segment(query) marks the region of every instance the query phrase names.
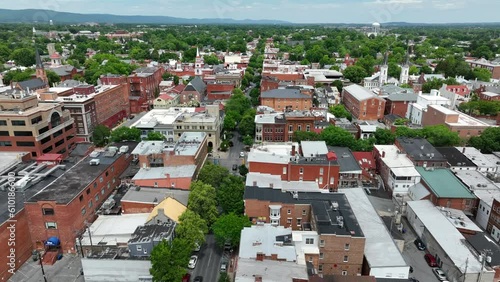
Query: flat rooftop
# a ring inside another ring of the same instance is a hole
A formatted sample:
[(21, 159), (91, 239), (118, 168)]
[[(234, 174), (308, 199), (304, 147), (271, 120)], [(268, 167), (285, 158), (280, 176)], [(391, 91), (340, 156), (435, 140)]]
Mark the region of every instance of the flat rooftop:
[[(269, 201), (274, 204), (283, 203), (304, 204), (311, 205), (315, 217), (318, 234), (329, 234), (346, 235), (356, 237), (365, 237), (351, 208), (350, 203), (344, 194), (340, 193), (303, 192), (297, 192), (295, 199), (292, 193), (282, 191), (275, 189), (248, 186), (245, 188), (244, 199), (253, 199), (265, 201)], [(337, 223), (337, 217), (341, 216), (343, 220), (343, 228)], [(338, 208), (332, 209), (332, 203), (338, 203)]]
[(424, 200), (420, 201), (411, 201), (407, 202), (409, 210), (410, 208), (432, 236), (455, 265), (463, 274), (467, 263), (467, 273), (477, 273), (481, 271), (481, 265), (474, 255), (470, 252), (469, 248), (465, 245), (465, 238), (450, 221), (445, 217), (441, 211), (428, 200)]
[(415, 161), (447, 161), (426, 139), (422, 138), (414, 138), (398, 137), (397, 140), (402, 148), (402, 149), (409, 157)]
[(393, 145), (373, 145), (378, 151), (381, 157), (381, 159), (387, 167), (391, 168), (410, 167), (414, 167), (413, 162), (407, 157), (405, 153), (401, 152), (397, 146)]
[[(100, 175), (111, 167), (123, 154), (108, 155), (107, 151), (101, 153), (96, 157), (87, 156), (72, 167), (65, 171), (64, 175), (59, 175), (54, 181), (46, 186), (39, 192), (29, 199), (26, 202), (50, 201), (54, 201), (58, 204), (62, 204), (64, 205), (69, 203)], [(129, 146), (129, 150), (133, 150), (137, 143), (133, 142), (127, 142), (115, 144), (118, 148), (122, 146)], [(99, 159), (100, 163), (99, 165), (90, 165), (89, 162), (93, 159)]]
[(262, 277), (262, 281), (271, 282), (275, 282), (292, 281), (294, 278), (307, 280), (308, 278), (307, 267), (293, 262), (278, 261), (270, 260), (258, 261), (254, 259), (249, 259), (239, 258), (237, 264), (235, 282), (255, 282), (255, 276), (258, 275)]
[(345, 147), (328, 147), (329, 149), (335, 153), (337, 157), (337, 161), (340, 167), (340, 173), (357, 173), (361, 174), (362, 170), (358, 162), (349, 148)]
[(422, 182), (426, 183), (428, 188), (439, 198), (455, 198), (476, 199), (473, 193), (452, 173), (450, 169), (446, 168), (432, 168), (416, 167), (422, 178)]
[(116, 246), (119, 244), (126, 244), (131, 239), (132, 235), (138, 226), (144, 225), (149, 215), (148, 213), (139, 213), (135, 214), (123, 214), (118, 216), (114, 215), (101, 215), (94, 221), (90, 227), (90, 236), (88, 228), (82, 237), (81, 244), (84, 246), (90, 246), (92, 240), (92, 245), (109, 246)]
[(477, 149), (473, 147), (456, 147), (456, 149), (457, 149), (461, 152), (478, 167), (489, 167), (487, 168), (495, 167), (496, 169), (497, 164), (490, 159), (492, 158), (488, 158), (482, 153)]
[(166, 179), (166, 175), (168, 175), (172, 178), (184, 178), (188, 177), (192, 178), (194, 175), (196, 169), (196, 165), (184, 165), (180, 166), (155, 167), (147, 168), (141, 168), (137, 174), (132, 178), (132, 181), (137, 180), (145, 180), (162, 179)]
[(303, 156), (306, 157), (310, 157), (318, 155), (325, 155), (328, 153), (328, 149), (326, 145), (325, 141), (302, 141), (300, 144), (302, 151)]
[(450, 166), (453, 167), (476, 167), (476, 165), (471, 161), (455, 147), (436, 147), (436, 151), (437, 149), (444, 157), (447, 161)]
[(0, 159), (2, 160), (0, 163), (0, 175), (1, 175), (8, 170), (13, 167), (22, 162), (22, 157), (27, 154), (29, 154), (29, 152), (0, 152)]
[(386, 226), (369, 200), (362, 188), (351, 188), (347, 189), (339, 189), (339, 192), (344, 193), (351, 204), (352, 209), (366, 238), (365, 245), (365, 256), (371, 268), (382, 267), (406, 267), (407, 265), (401, 253), (392, 238)]
[(262, 188), (271, 188), (286, 191), (316, 192), (321, 192), (318, 185), (315, 181), (285, 181), (281, 180), (281, 176), (279, 175), (264, 174), (264, 173), (249, 172), (246, 176), (246, 186), (254, 186)]
[[(281, 226), (274, 226), (270, 224), (257, 224), (250, 227), (245, 227), (241, 232), (241, 238), (239, 250), (239, 258), (254, 259), (256, 258), (257, 253), (264, 253), (265, 255), (270, 257), (271, 255), (276, 254), (278, 259), (293, 262), (297, 261), (295, 247), (291, 244), (292, 240), (292, 229)], [(276, 239), (279, 236), (285, 237), (289, 244), (279, 244)]]
[(190, 191), (186, 190), (163, 188), (158, 188), (144, 187), (132, 186), (121, 199), (122, 202), (142, 203), (149, 204), (153, 204), (162, 202), (166, 198), (170, 197), (178, 201), (185, 206), (187, 206)]

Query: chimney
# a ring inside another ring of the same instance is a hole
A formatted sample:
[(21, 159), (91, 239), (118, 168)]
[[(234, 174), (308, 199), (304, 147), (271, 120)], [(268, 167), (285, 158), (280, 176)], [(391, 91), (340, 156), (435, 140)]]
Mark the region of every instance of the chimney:
[(257, 181), (253, 181), (253, 186), (257, 187), (255, 186), (257, 186)]
[(263, 280), (262, 281), (262, 276), (260, 276), (256, 275), (255, 278), (255, 282), (262, 282)]
[(385, 158), (385, 151), (382, 151), (382, 158)]
[(462, 152), (464, 155), (466, 148), (466, 147), (463, 147)]
[(295, 145), (292, 145), (292, 147), (291, 156), (295, 156)]

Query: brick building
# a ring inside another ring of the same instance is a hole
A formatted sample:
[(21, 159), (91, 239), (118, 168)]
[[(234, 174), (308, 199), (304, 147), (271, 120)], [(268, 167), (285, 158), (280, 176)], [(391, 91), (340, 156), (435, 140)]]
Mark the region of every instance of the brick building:
[(225, 100), (229, 99), (232, 95), (232, 91), (236, 88), (234, 84), (230, 82), (220, 83), (214, 82), (210, 82), (212, 83), (207, 83), (206, 88), (207, 96), (208, 100)]
[(268, 91), (262, 92), (260, 98), (261, 105), (270, 107), (278, 111), (294, 111), (292, 110), (305, 111), (309, 110), (312, 106), (312, 94), (311, 90), (305, 88), (297, 87), (288, 87), (283, 89), (276, 89)]
[(152, 102), (155, 96), (155, 93), (159, 91), (159, 85), (162, 80), (162, 76), (165, 71), (160, 67), (144, 67), (137, 69), (127, 78), (130, 86), (130, 93), (129, 97), (130, 101), (130, 113), (137, 113), (149, 110), (152, 104)]
[(346, 108), (356, 119), (361, 120), (377, 120), (383, 118), (384, 114), (385, 105), (386, 101), (380, 97), (374, 94), (367, 89), (358, 85), (354, 84), (343, 88), (342, 95), (342, 100)]
[(385, 115), (392, 114), (398, 115), (402, 117), (405, 117), (407, 113), (408, 108), (408, 104), (412, 103), (417, 101), (417, 95), (413, 93), (399, 93), (397, 94), (392, 94), (385, 98), (386, 99), (385, 110)]
[(194, 79), (189, 82), (181, 93), (180, 100), (180, 104), (184, 104), (192, 102), (198, 103), (202, 101), (205, 98), (207, 90), (207, 85), (205, 84), (200, 76), (196, 76)]
[(474, 213), (478, 203), (478, 198), (470, 191), (468, 187), (461, 182), (448, 168), (433, 168), (415, 167), (421, 176), (421, 184), (431, 193), (424, 198), (429, 200), (436, 206), (441, 206), (461, 210), (468, 214), (472, 214)]
[(280, 176), (282, 181), (298, 181), (311, 182), (315, 183), (319, 189), (336, 190), (339, 183), (340, 167), (335, 153), (329, 152), (324, 141), (302, 141), (301, 154), (296, 151), (297, 145), (263, 145), (256, 148), (252, 149), (248, 156), (247, 160), (249, 172), (275, 175)]
[(473, 68), (484, 68), (488, 70), (492, 73), (492, 78), (495, 79), (500, 79), (500, 65), (498, 62), (498, 60), (494, 61), (489, 61), (483, 58), (475, 60), (471, 59), (472, 60), (466, 60), (466, 61), (472, 69)]
[[(75, 240), (85, 229), (87, 224), (93, 222), (96, 217), (96, 212), (104, 201), (111, 195), (116, 187), (120, 184), (119, 177), (129, 165), (133, 157), (129, 152), (118, 153), (114, 147), (100, 153), (94, 153), (78, 162), (75, 166), (68, 168), (64, 174), (45, 186), (43, 190), (26, 201), (25, 207), (28, 218), (32, 244), (34, 249), (42, 249), (47, 239), (53, 236), (60, 238), (62, 253), (76, 253), (75, 246)], [(132, 151), (137, 143), (126, 143), (126, 145)]]
[(24, 92), (15, 90), (0, 96), (0, 151), (9, 151), (13, 152), (24, 151), (30, 152), (33, 158), (48, 153), (58, 153), (66, 157), (74, 144), (75, 140), (75, 134), (74, 119), (70, 116), (70, 112), (64, 109), (61, 103), (39, 103), (36, 95), (27, 94)]
[(432, 167), (447, 167), (447, 162), (446, 158), (429, 143), (426, 139), (422, 138), (414, 138), (400, 137), (395, 140), (395, 145), (399, 148), (400, 152), (406, 154), (408, 158), (412, 161), (415, 166)]
[(309, 111), (290, 111), (292, 112), (264, 114), (259, 114), (255, 116), (256, 129), (255, 142), (259, 143), (262, 142), (289, 142), (293, 140), (294, 132), (299, 131), (313, 132), (315, 128), (315, 122), (323, 120), (323, 116), (315, 116)]
[(255, 223), (263, 222), (290, 228), (294, 231), (315, 231), (317, 240), (312, 239), (306, 242), (319, 249), (317, 256), (308, 254), (305, 261), (317, 262), (317, 272), (326, 275), (336, 274), (351, 275), (357, 275), (361, 274), (365, 244), (364, 234), (360, 228), (345, 196), (340, 193), (301, 192), (291, 193), (275, 189), (252, 187), (246, 187), (244, 196), (245, 208), (245, 214)]
[(423, 126), (427, 126), (444, 124), (452, 131), (458, 133), (461, 138), (469, 138), (473, 136), (477, 136), (481, 134), (484, 130), (491, 126), (490, 125), (463, 113), (453, 110), (444, 107), (439, 105), (429, 105), (424, 113), (423, 112), (422, 123)]
[(496, 198), (494, 199), (493, 199), (490, 216), (488, 220), (487, 227), (486, 229), (496, 240), (498, 242), (500, 238), (499, 234), (500, 232), (500, 201)]
[(488, 91), (482, 91), (481, 93), (480, 91), (478, 96), (480, 100), (489, 101), (500, 101), (500, 94)]

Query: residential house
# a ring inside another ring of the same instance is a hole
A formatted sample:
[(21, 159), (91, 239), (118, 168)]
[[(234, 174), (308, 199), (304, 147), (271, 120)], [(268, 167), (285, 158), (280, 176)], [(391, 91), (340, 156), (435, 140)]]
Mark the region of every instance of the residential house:
[(131, 186), (129, 190), (123, 196), (120, 201), (123, 214), (138, 213), (148, 213), (152, 212), (159, 202), (161, 202), (165, 199), (172, 198), (183, 205), (183, 206), (187, 206), (189, 191), (185, 190), (178, 189), (162, 188), (142, 187), (138, 186)]

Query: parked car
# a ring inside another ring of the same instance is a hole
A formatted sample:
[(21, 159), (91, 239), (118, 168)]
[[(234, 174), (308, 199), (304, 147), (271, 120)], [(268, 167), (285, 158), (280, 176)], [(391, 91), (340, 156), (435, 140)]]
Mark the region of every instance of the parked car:
[(190, 281), (191, 274), (187, 273), (183, 276), (182, 281), (183, 282), (190, 282), (191, 280)]
[(438, 266), (436, 260), (434, 256), (430, 254), (425, 254), (424, 257), (425, 260), (430, 267), (436, 267)]
[(416, 244), (417, 249), (422, 251), (426, 250), (426, 247), (421, 240), (417, 238), (414, 242), (415, 246)]
[(202, 246), (198, 243), (195, 243), (195, 246), (194, 251), (196, 252), (200, 251), (201, 247)]
[(198, 260), (198, 257), (196, 255), (192, 255), (194, 256), (191, 256), (189, 261), (188, 268), (193, 269), (195, 268)]
[(439, 279), (437, 280), (443, 281), (447, 280), (446, 274), (439, 268), (435, 268), (434, 267), (433, 272), (436, 276)]
[(241, 151), (240, 153), (240, 157), (245, 157), (245, 152)]
[(196, 276), (193, 282), (202, 282), (203, 280), (202, 276)]
[(237, 164), (233, 164), (232, 166), (232, 170), (235, 171), (238, 169), (238, 165)]
[(228, 264), (227, 261), (222, 261), (221, 264), (220, 268), (220, 272), (227, 272), (227, 268)]

